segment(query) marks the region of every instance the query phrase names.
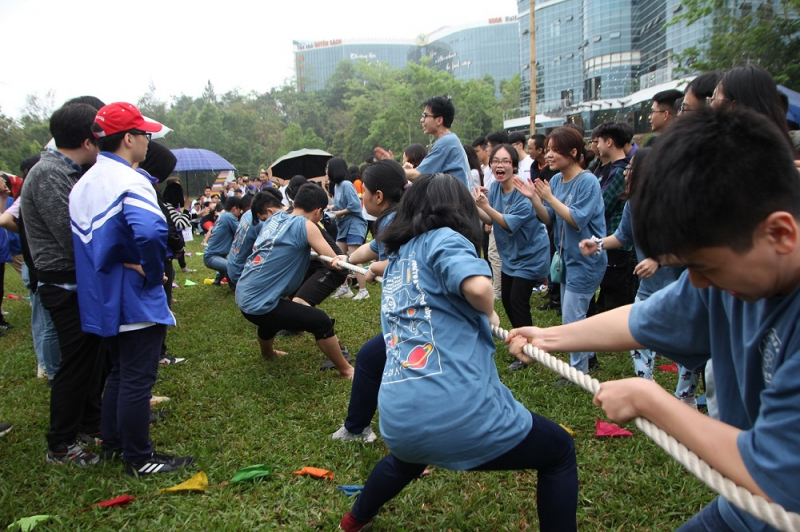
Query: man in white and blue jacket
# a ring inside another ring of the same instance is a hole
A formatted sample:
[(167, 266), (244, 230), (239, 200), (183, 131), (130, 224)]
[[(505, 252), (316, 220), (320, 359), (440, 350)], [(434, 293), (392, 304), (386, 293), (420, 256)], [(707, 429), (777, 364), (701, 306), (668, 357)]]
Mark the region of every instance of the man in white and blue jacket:
[(168, 325), (175, 325), (163, 288), (168, 225), (158, 204), (153, 186), (132, 167), (145, 159), (151, 134), (162, 129), (160, 124), (146, 121), (136, 107), (127, 103), (112, 103), (99, 110), (92, 129), (101, 151), (96, 163), (70, 192), (70, 214), (76, 266), (82, 330), (108, 339), (111, 370), (104, 392), (101, 425), (103, 454), (109, 457), (122, 455), (126, 463), (126, 473), (131, 476), (173, 471), (193, 461), (191, 457), (174, 457), (155, 452), (149, 438), (150, 396), (156, 378), (160, 348)]

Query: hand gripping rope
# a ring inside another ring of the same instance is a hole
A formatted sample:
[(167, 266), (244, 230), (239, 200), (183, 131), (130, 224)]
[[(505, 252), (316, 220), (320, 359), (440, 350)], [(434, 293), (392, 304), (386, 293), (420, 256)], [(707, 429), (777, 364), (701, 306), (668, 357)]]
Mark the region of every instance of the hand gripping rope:
[[(677, 440), (645, 418), (636, 418), (634, 422), (637, 428), (652, 440), (668, 454), (711, 489), (736, 506), (779, 530), (786, 532), (800, 532), (800, 514), (788, 511), (778, 504), (769, 502), (762, 497), (752, 493), (723, 476)], [(540, 364), (562, 376), (583, 389), (594, 394), (598, 391), (601, 383), (595, 379), (534, 346), (528, 344), (522, 349), (526, 355)], [(505, 342), (509, 332), (499, 327), (491, 326), (492, 334)], [(347, 263), (339, 263), (342, 267), (358, 274), (365, 275), (366, 269)], [(312, 258), (330, 263), (333, 258), (312, 254)], [(377, 276), (378, 283), (383, 280)]]

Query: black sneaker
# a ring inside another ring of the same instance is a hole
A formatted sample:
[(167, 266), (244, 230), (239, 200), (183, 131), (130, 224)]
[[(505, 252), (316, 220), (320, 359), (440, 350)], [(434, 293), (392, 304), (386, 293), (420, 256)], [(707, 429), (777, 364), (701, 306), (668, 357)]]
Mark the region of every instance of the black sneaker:
[(154, 451), (149, 459), (139, 462), (126, 462), (126, 475), (135, 477), (158, 473), (164, 473), (175, 472), (181, 468), (190, 466), (195, 461), (191, 456), (180, 457), (176, 457)]
[(0, 331), (4, 331), (9, 330), (14, 328), (14, 326), (10, 323), (5, 320), (0, 318)]
[(164, 418), (169, 414), (169, 410), (154, 410), (156, 411), (151, 411), (149, 419), (149, 424), (154, 424), (160, 421)]
[(0, 437), (4, 436), (5, 435), (11, 431), (12, 427), (11, 423), (7, 423), (3, 422), (4, 423), (0, 423)]
[(74, 465), (80, 467), (85, 467), (97, 464), (99, 460), (98, 456), (88, 451), (78, 442), (60, 444), (55, 450), (48, 450), (46, 457), (47, 463), (56, 465), (63, 464)]
[(599, 363), (596, 353), (589, 358), (588, 365), (588, 372), (599, 369), (601, 367)]
[(537, 310), (542, 311), (555, 310), (560, 311), (561, 307), (560, 304), (556, 303), (551, 300), (542, 305), (538, 307), (537, 306)]
[(525, 363), (520, 360), (515, 360), (512, 364), (508, 366), (508, 370), (511, 371), (515, 371), (523, 369), (528, 367), (528, 364)]
[[(351, 358), (351, 354), (350, 354), (348, 349), (340, 342), (339, 343), (340, 349), (342, 354), (346, 361), (350, 362)], [(336, 369), (336, 367), (332, 361), (328, 359), (320, 366), (320, 370)]]
[(96, 431), (90, 432), (78, 432), (78, 438), (82, 444), (94, 444), (99, 445), (102, 443), (100, 430)]

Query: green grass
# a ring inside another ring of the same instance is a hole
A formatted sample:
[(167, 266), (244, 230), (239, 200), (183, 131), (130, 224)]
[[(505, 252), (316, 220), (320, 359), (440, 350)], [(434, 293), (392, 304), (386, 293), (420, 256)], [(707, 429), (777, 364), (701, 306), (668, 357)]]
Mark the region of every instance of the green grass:
[[(354, 501), (335, 489), (336, 484), (363, 484), (373, 465), (388, 451), (380, 439), (373, 445), (333, 442), (329, 438), (345, 417), (351, 384), (318, 369), (323, 360), (310, 335), (278, 339), (275, 346), (291, 354), (275, 361), (261, 360), (255, 338), (255, 328), (241, 316), (228, 289), (201, 284), (210, 273), (197, 255), (187, 259), (197, 274), (178, 274), (174, 309), (179, 325), (168, 333), (168, 346), (174, 355), (188, 358), (187, 363), (160, 369), (154, 393), (171, 397), (167, 419), (152, 427), (151, 437), (159, 450), (194, 455), (197, 467), (182, 473), (133, 479), (124, 476), (121, 462), (84, 469), (50, 466), (45, 463), (49, 400), (47, 382), (35, 378), (36, 365), (29, 326), (30, 310), (26, 300), (2, 302), (15, 328), (0, 339), (0, 420), (14, 423), (13, 431), (0, 440), (0, 530), (18, 518), (38, 514), (59, 514), (62, 522), (39, 525), (41, 530), (333, 530)], [(711, 500), (713, 494), (634, 428), (634, 438), (593, 439), (595, 421), (603, 413), (591, 405), (591, 396), (578, 388), (553, 388), (556, 375), (539, 366), (512, 373), (505, 369), (512, 359), (501, 345), (496, 356), (501, 378), (525, 406), (575, 430), (580, 480), (578, 523), (582, 530), (672, 530)], [(413, 483), (377, 515), (376, 530), (538, 530), (535, 502), (536, 472), (463, 473), (436, 468), (430, 476)], [(339, 336), (355, 355), (361, 344), (379, 331), (380, 287), (371, 286), (369, 301), (326, 300), (321, 307), (336, 319)], [(631, 376), (633, 366), (627, 353), (601, 354), (600, 381)], [(205, 493), (150, 495), (158, 489), (181, 483), (199, 470), (207, 472), (211, 486)], [(275, 474), (259, 481), (221, 487), (239, 468), (262, 463), (271, 466)], [(127, 507), (72, 512), (125, 493), (141, 498)], [(289, 474), (306, 465), (329, 469), (336, 475), (333, 483)], [(6, 267), (6, 294), (25, 295), (18, 274)], [(554, 312), (534, 312), (534, 322), (540, 326), (560, 323)], [(656, 377), (668, 390), (675, 390), (676, 374), (659, 372)], [(498, 302), (503, 328), (510, 327)], [(199, 286), (182, 287), (187, 277)], [(533, 296), (533, 304), (541, 304), (541, 296)], [(197, 241), (188, 250), (200, 251)]]

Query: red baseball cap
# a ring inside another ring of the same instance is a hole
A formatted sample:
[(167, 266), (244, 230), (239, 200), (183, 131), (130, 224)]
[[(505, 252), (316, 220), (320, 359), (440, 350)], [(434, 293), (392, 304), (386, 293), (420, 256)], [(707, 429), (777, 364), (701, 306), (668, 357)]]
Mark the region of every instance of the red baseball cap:
[(107, 105), (99, 109), (94, 122), (99, 127), (100, 131), (93, 131), (95, 137), (99, 138), (125, 131), (134, 130), (138, 130), (148, 132), (157, 132), (162, 129), (162, 125), (155, 122), (148, 121), (144, 118), (139, 110), (133, 104), (122, 102), (115, 102)]

